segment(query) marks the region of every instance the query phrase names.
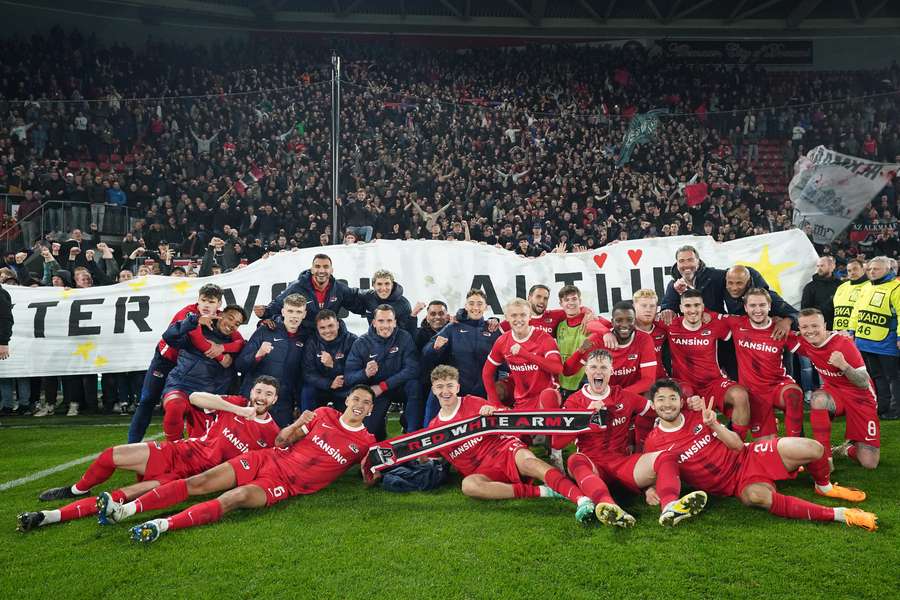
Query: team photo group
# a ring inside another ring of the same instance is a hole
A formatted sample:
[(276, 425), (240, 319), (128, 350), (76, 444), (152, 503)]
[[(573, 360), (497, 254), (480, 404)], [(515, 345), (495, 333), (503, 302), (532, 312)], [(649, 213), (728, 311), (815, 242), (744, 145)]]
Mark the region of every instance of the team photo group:
[[(796, 308), (781, 297), (756, 269), (739, 264), (719, 269), (706, 264), (695, 246), (681, 245), (662, 293), (643, 287), (602, 310), (588, 304), (579, 285), (549, 281), (530, 285), (525, 296), (504, 302), (498, 315), (493, 290), (470, 289), (460, 306), (428, 298), (409, 298), (392, 271), (376, 269), (367, 290), (340, 281), (330, 256), (322, 253), (270, 303), (246, 307), (232, 302), (219, 284), (203, 283), (194, 302), (175, 313), (152, 354), (125, 444), (104, 448), (77, 481), (63, 481), (39, 495), (40, 504), (18, 514), (16, 526), (22, 533), (85, 517), (104, 525), (127, 524), (130, 539), (145, 544), (173, 531), (210, 524), (237, 509), (260, 509), (323, 489), (352, 468), (361, 471), (360, 484), (416, 493), (446, 484), (451, 466), (458, 474), (463, 495), (480, 500), (531, 498), (570, 503), (578, 524), (647, 528), (622, 506), (628, 495), (659, 509), (658, 523), (668, 528), (701, 514), (711, 496), (730, 497), (779, 518), (831, 522), (875, 532), (879, 517), (866, 509), (867, 492), (853, 486), (855, 473), (879, 468), (882, 420), (900, 419), (899, 321), (900, 293), (896, 259), (879, 256), (848, 261), (845, 280), (835, 277), (835, 259), (822, 254)], [(816, 502), (779, 492), (779, 481), (809, 481)], [(115, 489), (106, 483), (117, 470), (134, 473), (137, 481)], [(368, 330), (357, 337), (344, 321), (351, 314), (368, 320)], [(164, 437), (144, 437), (160, 404)], [(143, 514), (188, 503), (166, 516), (147, 520)], [(389, 433), (396, 412), (404, 433), (390, 438)], [(840, 486), (832, 477), (839, 456)]]

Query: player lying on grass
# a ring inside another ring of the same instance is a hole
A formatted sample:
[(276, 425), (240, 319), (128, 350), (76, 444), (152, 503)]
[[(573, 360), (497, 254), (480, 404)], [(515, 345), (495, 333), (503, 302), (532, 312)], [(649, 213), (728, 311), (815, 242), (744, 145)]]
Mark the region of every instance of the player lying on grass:
[[(827, 457), (833, 452), (850, 457), (868, 469), (876, 469), (880, 458), (880, 424), (878, 415), (876, 394), (861, 354), (850, 337), (827, 331), (823, 314), (818, 309), (809, 308), (801, 311), (799, 318), (800, 336), (793, 335), (796, 342), (795, 350), (800, 354), (809, 358), (822, 380), (822, 388), (812, 392), (810, 418), (813, 437), (825, 447)], [(832, 416), (846, 415), (845, 443), (832, 449), (830, 445)]]
[[(278, 381), (272, 377), (262, 376), (257, 378), (251, 391), (249, 400), (240, 396), (221, 396), (199, 392), (191, 394), (190, 403), (197, 408), (216, 412), (216, 421), (205, 436), (171, 442), (148, 442), (115, 446), (102, 451), (76, 484), (45, 490), (38, 498), (44, 501), (80, 498), (59, 509), (18, 514), (17, 522), (19, 531), (27, 531), (37, 527), (94, 515), (108, 503), (133, 499), (152, 490), (165, 483), (202, 472), (225, 461), (250, 451), (272, 446), (280, 430), (268, 413), (269, 408), (276, 402), (278, 394)], [(90, 489), (104, 482), (118, 469), (136, 472), (139, 478), (138, 482), (97, 497), (89, 496)]]
[(292, 424), (281, 431), (276, 440), (277, 447), (258, 451), (234, 458), (198, 475), (170, 482), (128, 504), (111, 503), (105, 512), (111, 520), (120, 521), (141, 511), (158, 510), (185, 501), (188, 497), (223, 492), (218, 498), (194, 505), (171, 517), (152, 520), (131, 528), (131, 539), (141, 542), (153, 542), (164, 532), (212, 523), (221, 519), (224, 514), (236, 509), (268, 507), (296, 495), (313, 493), (329, 485), (348, 469), (366, 457), (370, 446), (377, 441), (366, 429), (362, 421), (373, 411), (374, 395), (369, 386), (358, 385), (351, 388), (343, 414), (330, 407), (321, 407), (312, 412), (307, 410)]
[[(670, 378), (656, 381), (651, 389), (653, 406), (660, 419), (645, 441), (645, 450), (664, 450), (677, 456), (682, 478), (687, 484), (716, 495), (737, 497), (744, 505), (763, 508), (780, 517), (818, 521), (836, 521), (873, 531), (877, 529), (877, 518), (875, 514), (852, 508), (832, 508), (778, 493), (774, 482), (795, 478), (799, 467), (804, 466), (817, 479), (828, 476), (829, 467), (821, 443), (811, 439), (796, 437), (774, 438), (745, 445), (739, 435), (719, 423), (714, 407), (715, 399), (711, 397), (708, 404), (696, 395), (687, 400), (687, 410), (683, 409), (680, 386)], [(852, 499), (854, 492), (861, 501), (866, 495), (843, 487), (842, 494), (845, 499)], [(652, 502), (653, 496), (648, 492), (648, 502)]]
[[(484, 499), (534, 498), (543, 497), (565, 498), (576, 504), (576, 519), (580, 522), (592, 520), (594, 512), (594, 504), (562, 471), (539, 459), (517, 437), (509, 435), (486, 435), (472, 438), (439, 451), (463, 476), (461, 492), (470, 497)], [(481, 415), (488, 416), (504, 408), (498, 403), (491, 403), (477, 396), (459, 396), (459, 374), (456, 368), (440, 364), (431, 373), (432, 391), (440, 404), (440, 410), (428, 427), (444, 425), (448, 422)], [(526, 482), (530, 477), (544, 481), (545, 485), (538, 486)]]
[(677, 461), (673, 455), (663, 452), (650, 452), (642, 454), (627, 454), (627, 447), (630, 427), (634, 424), (637, 446), (641, 447), (645, 434), (653, 425), (652, 409), (649, 401), (644, 397), (608, 383), (613, 376), (613, 356), (606, 350), (594, 350), (588, 355), (585, 365), (586, 385), (567, 399), (566, 408), (572, 410), (606, 410), (605, 427), (578, 434), (553, 436), (553, 447), (562, 448), (575, 440), (577, 451), (568, 458), (569, 473), (595, 504), (596, 516), (602, 523), (621, 527), (632, 527), (635, 522), (634, 517), (623, 510), (610, 495), (607, 484), (613, 480), (635, 493), (655, 484), (661, 509), (659, 524), (672, 527), (686, 518), (698, 514), (706, 504), (706, 494), (701, 491), (692, 492), (679, 499), (681, 485)]

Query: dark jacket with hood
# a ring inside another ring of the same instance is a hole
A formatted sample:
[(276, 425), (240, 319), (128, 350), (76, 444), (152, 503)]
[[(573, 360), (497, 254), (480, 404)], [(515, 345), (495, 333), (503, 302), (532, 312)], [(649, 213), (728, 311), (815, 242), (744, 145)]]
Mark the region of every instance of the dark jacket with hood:
[[(420, 367), (413, 340), (407, 331), (397, 327), (389, 337), (385, 338), (378, 335), (372, 326), (368, 332), (357, 339), (351, 349), (345, 368), (345, 383), (351, 387), (357, 384), (378, 385), (385, 391), (401, 387), (408, 381), (418, 379)], [(371, 360), (375, 360), (379, 367), (377, 373), (371, 378), (366, 375), (365, 370), (366, 364)]]
[[(356, 335), (348, 331), (343, 321), (339, 321), (339, 329), (337, 337), (329, 342), (324, 341), (317, 333), (307, 340), (302, 361), (305, 385), (310, 385), (321, 391), (346, 397), (351, 387), (347, 382), (345, 371), (347, 362), (353, 345), (357, 339)], [(331, 383), (338, 375), (345, 375), (345, 384), (340, 389), (331, 389)], [(323, 350), (331, 355), (333, 362), (333, 367), (326, 367), (320, 360)]]
[[(258, 327), (235, 360), (235, 367), (244, 375), (240, 394), (249, 399), (254, 380), (261, 375), (271, 375), (279, 381), (279, 402), (284, 401), (289, 402), (292, 407), (299, 407), (301, 383), (301, 361), (304, 349), (304, 342), (301, 335), (301, 329), (292, 335), (286, 329), (281, 319), (277, 319), (274, 331), (264, 327)], [(264, 341), (272, 344), (272, 350), (260, 360), (256, 360), (256, 354)]]
[(312, 280), (311, 270), (307, 269), (267, 306), (262, 320), (280, 317), (284, 299), (291, 294), (298, 293), (303, 295), (307, 301), (307, 312), (301, 327), (305, 330), (305, 339), (315, 334), (315, 318), (320, 310), (329, 309), (339, 315), (342, 309), (361, 315), (365, 315), (365, 310), (360, 300), (360, 291), (356, 288), (352, 288), (331, 276), (324, 300), (321, 304), (317, 298)]
[(374, 313), (377, 307), (382, 304), (390, 305), (394, 310), (396, 318), (397, 326), (409, 332), (414, 339), (416, 335), (417, 324), (414, 317), (411, 316), (411, 307), (410, 303), (403, 295), (403, 287), (399, 283), (394, 282), (388, 298), (384, 299), (379, 298), (375, 290), (371, 289), (360, 292), (360, 300), (365, 311), (365, 316), (370, 325), (374, 317)]
[(460, 395), (473, 395), (486, 398), (482, 375), (482, 369), (497, 338), (503, 333), (499, 328), (493, 333), (488, 331), (485, 319), (469, 319), (465, 308), (456, 313), (456, 323), (449, 323), (435, 335), (444, 337), (448, 340), (442, 348), (434, 350), (434, 337), (426, 344), (423, 353), (423, 362), (428, 369), (432, 368), (438, 364), (450, 364), (459, 370)]

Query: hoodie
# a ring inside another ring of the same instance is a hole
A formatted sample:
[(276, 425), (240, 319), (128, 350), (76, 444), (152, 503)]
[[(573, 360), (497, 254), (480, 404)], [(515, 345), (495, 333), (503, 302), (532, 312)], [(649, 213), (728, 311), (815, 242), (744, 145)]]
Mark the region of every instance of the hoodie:
[[(485, 392), (482, 376), (483, 366), (496, 340), (503, 333), (498, 328), (494, 333), (489, 332), (484, 318), (470, 319), (464, 308), (456, 313), (456, 323), (450, 323), (440, 330), (425, 346), (423, 352), (424, 368), (432, 369), (439, 364), (450, 364), (459, 370), (460, 395), (470, 395), (485, 397)], [(434, 343), (437, 336), (444, 336), (448, 340), (442, 348), (435, 350)]]
[[(312, 386), (320, 391), (345, 397), (349, 392), (351, 386), (347, 384), (345, 372), (346, 368), (346, 363), (354, 343), (357, 339), (356, 335), (348, 331), (344, 322), (340, 320), (337, 338), (329, 342), (324, 341), (317, 333), (308, 340), (305, 347), (302, 362), (302, 368), (306, 384)], [(345, 383), (343, 387), (336, 389), (331, 389), (331, 384), (334, 378), (342, 374), (345, 375)], [(326, 367), (321, 361), (322, 352), (326, 352), (331, 355), (333, 362), (333, 367)]]
[[(345, 368), (345, 383), (351, 387), (356, 384), (377, 385), (386, 391), (401, 387), (408, 381), (418, 379), (420, 368), (413, 339), (408, 332), (398, 327), (389, 337), (385, 338), (378, 335), (372, 326), (368, 332), (357, 339), (352, 346)], [(372, 378), (368, 377), (365, 372), (366, 364), (373, 359), (378, 365), (378, 370)]]

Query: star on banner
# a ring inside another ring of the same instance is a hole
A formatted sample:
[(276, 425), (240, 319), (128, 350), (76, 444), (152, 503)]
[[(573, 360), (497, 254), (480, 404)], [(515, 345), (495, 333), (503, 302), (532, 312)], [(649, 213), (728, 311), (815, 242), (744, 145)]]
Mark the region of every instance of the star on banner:
[(189, 281), (183, 281), (178, 283), (173, 284), (172, 287), (178, 294), (183, 295), (187, 293), (190, 290), (191, 284)]
[(780, 277), (781, 273), (788, 269), (797, 265), (798, 263), (793, 261), (778, 263), (772, 263), (769, 256), (769, 246), (764, 244), (759, 260), (755, 262), (745, 261), (739, 261), (739, 264), (756, 269), (763, 277), (771, 289), (780, 294), (782, 293), (780, 282)]
[(76, 350), (71, 354), (76, 355), (80, 355), (84, 360), (88, 360), (91, 352), (96, 348), (96, 343), (88, 341), (84, 343), (77, 345)]
[(147, 283), (146, 276), (141, 278), (130, 282), (128, 284), (133, 290), (137, 291), (144, 287)]
[(62, 298), (66, 299), (70, 297), (74, 292), (75, 290), (71, 288), (63, 288), (61, 291)]
[(98, 355), (95, 359), (93, 364), (97, 367), (101, 367), (108, 363), (109, 362), (107, 358), (103, 356)]

